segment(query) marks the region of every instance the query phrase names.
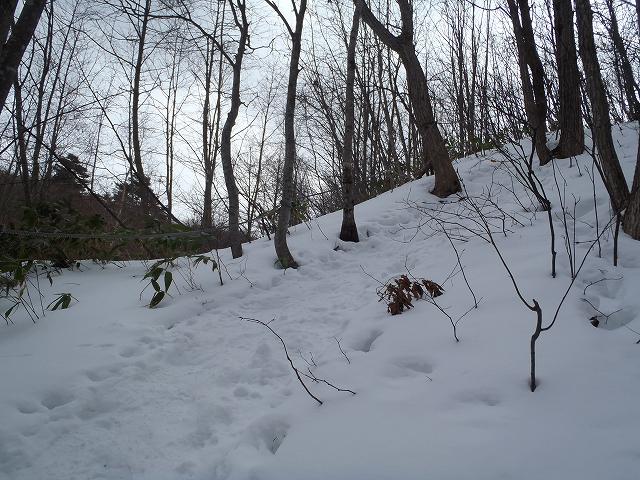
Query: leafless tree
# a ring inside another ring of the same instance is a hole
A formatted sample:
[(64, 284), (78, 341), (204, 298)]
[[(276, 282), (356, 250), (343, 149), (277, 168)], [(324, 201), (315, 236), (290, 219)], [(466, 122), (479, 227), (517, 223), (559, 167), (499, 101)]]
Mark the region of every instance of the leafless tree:
[(606, 186), (613, 205), (614, 211), (619, 214), (623, 211), (627, 204), (629, 196), (629, 190), (616, 153), (612, 137), (609, 109), (595, 44), (593, 24), (593, 14), (589, 0), (575, 0), (578, 30), (579, 50), (585, 75), (587, 90), (591, 106), (593, 126), (593, 134)]
[(416, 124), (421, 136), (423, 151), (423, 164), (432, 166), (435, 173), (435, 185), (432, 193), (441, 197), (445, 197), (460, 190), (460, 184), (456, 173), (452, 166), (444, 141), (435, 119), (430, 97), (428, 91), (425, 73), (416, 54), (414, 42), (413, 4), (407, 0), (396, 0), (400, 9), (401, 25), (401, 31), (400, 35), (395, 35), (377, 19), (364, 0), (354, 0), (355, 5), (359, 4), (362, 9), (362, 19), (383, 43), (398, 54), (405, 68), (412, 109)]
[(552, 153), (560, 159), (580, 155), (584, 150), (584, 131), (581, 111), (580, 90), (575, 86), (579, 85), (580, 80), (577, 62), (577, 55), (574, 32), (573, 13), (571, 0), (553, 0), (555, 41), (557, 45), (555, 49), (558, 73), (559, 95), (559, 121), (561, 133), (559, 143)]
[(354, 89), (356, 65), (355, 60), (358, 33), (361, 14), (361, 4), (356, 4), (348, 43), (346, 88), (345, 97), (345, 129), (342, 158), (343, 164), (343, 216), (340, 234), (340, 240), (356, 242), (359, 241), (357, 228), (354, 215), (355, 196), (353, 174), (353, 146), (354, 124)]
[(518, 61), (525, 108), (529, 125), (535, 135), (536, 152), (541, 165), (547, 164), (551, 159), (551, 155), (546, 143), (546, 134), (547, 100), (544, 82), (544, 71), (537, 49), (533, 29), (529, 0), (507, 0), (511, 20), (518, 52)]
[(295, 18), (295, 25), (291, 25), (279, 8), (272, 0), (265, 0), (268, 5), (275, 11), (284, 24), (291, 40), (291, 51), (285, 112), (285, 147), (281, 186), (282, 192), (274, 241), (277, 258), (282, 268), (297, 268), (298, 266), (289, 249), (287, 242), (287, 232), (291, 217), (294, 192), (294, 167), (296, 159), (295, 118), (296, 95), (299, 72), (300, 52), (301, 54), (303, 24), (307, 7), (307, 0), (300, 0), (299, 4), (292, 2), (293, 11)]

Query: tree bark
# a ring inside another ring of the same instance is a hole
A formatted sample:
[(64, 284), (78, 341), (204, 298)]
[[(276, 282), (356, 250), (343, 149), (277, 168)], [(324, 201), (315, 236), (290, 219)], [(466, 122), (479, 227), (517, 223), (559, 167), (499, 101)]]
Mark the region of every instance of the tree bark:
[(237, 50), (232, 68), (233, 72), (231, 99), (231, 106), (224, 124), (221, 135), (221, 159), (228, 197), (228, 214), (231, 249), (233, 258), (238, 258), (242, 256), (242, 245), (239, 227), (239, 195), (234, 173), (231, 152), (231, 135), (238, 115), (241, 102), (240, 95), (240, 84), (242, 69), (242, 64), (245, 52), (249, 28), (249, 24), (246, 17), (246, 6), (244, 0), (238, 0), (237, 5), (238, 11), (236, 12), (234, 5), (230, 3), (236, 24), (240, 31)]
[[(6, 16), (0, 20), (0, 33), (5, 37), (1, 38), (3, 46), (0, 52), (0, 114), (4, 108), (7, 97), (12, 86), (17, 77), (18, 69), (23, 55), (34, 33), (46, 3), (46, 0), (25, 0), (19, 18), (11, 30), (11, 34), (5, 43), (4, 41), (8, 32)], [(13, 0), (2, 1), (2, 6), (0, 13), (11, 12), (9, 18), (13, 21), (13, 11), (10, 7), (14, 4)]]
[[(625, 212), (623, 224), (623, 231), (636, 240), (640, 240), (640, 138), (639, 140), (636, 164), (633, 184), (629, 200), (629, 203)], [(639, 4), (640, 0), (637, 0)]]
[(441, 198), (460, 191), (460, 182), (452, 165), (444, 142), (434, 117), (432, 105), (428, 92), (426, 77), (415, 51), (414, 38), (413, 13), (412, 3), (408, 0), (396, 0), (400, 8), (402, 28), (399, 36), (393, 35), (375, 16), (363, 0), (354, 0), (355, 5), (360, 4), (362, 9), (362, 19), (372, 30), (385, 45), (395, 51), (399, 56), (405, 68), (409, 93), (416, 125), (421, 136), (423, 149), (423, 164), (432, 164), (435, 174), (435, 186), (431, 193)]
[(581, 154), (584, 150), (584, 129), (582, 121), (581, 103), (579, 86), (580, 80), (577, 62), (577, 55), (573, 25), (573, 13), (571, 0), (553, 0), (554, 20), (554, 28), (556, 43), (556, 58), (558, 70), (559, 92), (559, 125), (561, 132), (560, 140), (558, 145), (552, 153), (558, 158), (567, 158)]
[(30, 183), (30, 175), (27, 155), (27, 151), (25, 135), (25, 130), (23, 116), (23, 107), (21, 86), (17, 78), (14, 83), (15, 110), (14, 114), (15, 118), (17, 142), (18, 147), (17, 152), (22, 183), (23, 183), (23, 193), (26, 206), (31, 207), (32, 203)]
[(547, 101), (544, 82), (544, 70), (536, 47), (528, 0), (507, 0), (518, 52), (518, 61), (527, 120), (534, 133), (536, 151), (541, 165), (547, 164), (551, 159), (551, 155), (546, 143), (546, 131)]
[(343, 218), (339, 238), (344, 241), (358, 242), (359, 238), (354, 213), (355, 196), (353, 172), (353, 147), (354, 125), (354, 89), (356, 65), (355, 57), (361, 13), (361, 6), (357, 4), (354, 11), (347, 52), (347, 69), (345, 103), (345, 128), (342, 159), (343, 163)]
[[(636, 164), (632, 188), (628, 206), (624, 216), (623, 229), (626, 233), (636, 240), (640, 240), (640, 137), (639, 139)], [(640, 36), (640, 0), (636, 0), (636, 8), (638, 27), (638, 33)]]
[(610, 17), (610, 33), (614, 48), (617, 52), (620, 62), (622, 77), (622, 82), (623, 90), (627, 100), (629, 120), (640, 120), (640, 103), (636, 94), (638, 87), (633, 74), (633, 70), (622, 38), (619, 29), (616, 15), (612, 0), (607, 0), (606, 2)]
[(14, 19), (15, 10), (17, 5), (17, 0), (2, 0), (0, 3), (0, 55), (1, 55), (6, 41), (12, 26)]
[[(202, 114), (203, 163), (205, 178), (203, 205), (202, 228), (212, 228), (213, 202), (212, 196), (213, 190), (213, 182), (218, 151), (218, 143), (221, 112), (221, 101), (223, 82), (222, 68), (223, 54), (221, 50), (218, 65), (216, 101), (212, 120), (211, 115), (211, 93), (215, 51), (213, 44), (207, 43), (207, 48), (205, 60), (205, 81), (204, 85), (205, 97)], [(224, 10), (221, 23), (216, 16), (216, 28), (224, 23)], [(220, 34), (222, 39), (223, 28), (221, 27)]]
[(146, 0), (142, 16), (142, 20), (141, 28), (138, 40), (138, 48), (136, 60), (132, 90), (131, 122), (133, 159), (135, 168), (134, 172), (140, 186), (141, 199), (145, 213), (149, 213), (151, 200), (148, 191), (150, 187), (149, 179), (145, 175), (142, 161), (139, 118), (140, 84), (148, 23), (151, 5), (151, 0)]
[(297, 268), (298, 266), (289, 249), (287, 242), (287, 231), (290, 223), (294, 191), (294, 169), (296, 158), (295, 129), (295, 113), (297, 82), (299, 74), (299, 62), (300, 58), (303, 23), (307, 5), (307, 0), (301, 0), (297, 10), (294, 4), (295, 16), (295, 29), (291, 28), (280, 12), (275, 4), (268, 0), (268, 4), (275, 10), (285, 23), (291, 38), (292, 45), (286, 101), (284, 126), (285, 132), (285, 151), (281, 182), (282, 194), (279, 209), (276, 231), (274, 237), (274, 244), (278, 260), (282, 268)]
[(586, 81), (587, 91), (591, 106), (593, 126), (593, 135), (604, 177), (604, 182), (610, 196), (615, 213), (619, 214), (626, 208), (629, 197), (629, 190), (615, 150), (612, 137), (609, 110), (604, 84), (602, 78), (594, 39), (593, 20), (593, 14), (589, 0), (575, 0), (578, 32), (579, 51), (583, 66)]

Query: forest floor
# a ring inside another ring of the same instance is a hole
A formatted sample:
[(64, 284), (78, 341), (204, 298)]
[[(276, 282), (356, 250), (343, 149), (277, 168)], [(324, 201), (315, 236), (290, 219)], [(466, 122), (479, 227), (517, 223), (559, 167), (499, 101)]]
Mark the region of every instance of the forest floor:
[[(346, 480), (351, 479), (637, 479), (640, 471), (640, 287), (640, 244), (620, 233), (618, 267), (613, 267), (613, 237), (609, 228), (589, 254), (552, 328), (539, 337), (537, 352), (538, 389), (529, 391), (529, 343), (536, 316), (521, 303), (492, 245), (469, 233), (474, 224), (449, 230), (464, 267), (463, 277), (450, 241), (428, 217), (435, 211), (458, 212), (465, 201), (453, 196), (444, 203), (429, 194), (433, 177), (415, 181), (356, 206), (360, 244), (338, 242), (341, 211), (291, 228), (290, 248), (301, 266), (298, 270), (277, 270), (272, 241), (262, 238), (244, 246), (245, 256), (232, 261), (229, 251), (221, 251), (223, 287), (209, 265), (175, 268), (171, 297), (149, 310), (150, 287), (143, 292), (145, 264), (137, 262), (101, 266), (84, 261), (80, 269), (54, 277), (52, 287), (41, 281), (45, 307), (60, 292), (71, 292), (76, 299), (68, 310), (49, 312), (34, 325), (22, 311), (14, 314), (14, 325), (0, 327), (0, 478), (13, 480), (162, 479)], [(496, 242), (526, 300), (536, 299), (542, 307), (544, 323), (550, 322), (571, 280), (565, 237), (578, 267), (595, 236), (594, 202), (601, 230), (611, 218), (606, 193), (597, 177), (595, 203), (589, 156), (556, 161), (556, 177), (570, 213), (566, 232), (552, 167), (534, 167), (554, 205), (558, 277), (550, 277), (549, 229), (545, 212), (531, 212), (529, 199), (506, 172), (505, 158), (495, 152), (458, 160), (455, 165), (472, 199), (489, 192), (507, 215), (502, 225), (491, 208)], [(375, 291), (381, 284), (404, 273), (441, 283), (446, 292), (433, 302), (418, 299), (401, 315), (391, 316)], [(638, 126), (629, 124), (614, 128), (621, 163), (630, 183), (636, 158)], [(356, 395), (304, 378), (311, 392), (325, 403), (318, 405), (298, 383), (278, 338), (265, 327), (239, 317), (263, 320), (282, 337), (296, 366)], [(479, 302), (476, 310), (465, 277)], [(458, 321), (456, 343), (450, 320)], [(597, 315), (598, 329), (590, 322)]]

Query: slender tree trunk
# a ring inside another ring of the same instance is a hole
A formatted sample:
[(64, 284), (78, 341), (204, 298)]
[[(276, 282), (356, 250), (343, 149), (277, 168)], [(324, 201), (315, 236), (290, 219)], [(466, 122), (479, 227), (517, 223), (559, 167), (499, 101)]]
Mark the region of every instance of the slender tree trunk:
[(628, 113), (630, 120), (640, 120), (640, 102), (636, 94), (638, 87), (633, 74), (633, 70), (622, 38), (619, 30), (617, 18), (612, 0), (607, 0), (606, 2), (610, 17), (610, 34), (613, 42), (613, 46), (616, 52), (620, 62), (621, 78), (624, 94), (626, 97), (628, 108)]
[(204, 183), (203, 210), (201, 224), (203, 228), (211, 228), (212, 224), (212, 194), (213, 172), (216, 165), (212, 165), (213, 159), (211, 153), (210, 134), (209, 136), (210, 128), (211, 82), (213, 71), (213, 49), (207, 40), (207, 47), (205, 55), (204, 99), (202, 113), (202, 154), (204, 174)]
[(139, 120), (140, 87), (142, 67), (144, 59), (145, 44), (151, 5), (151, 0), (146, 0), (141, 22), (141, 28), (138, 40), (138, 47), (132, 89), (132, 95), (131, 118), (133, 159), (135, 168), (135, 175), (139, 183), (144, 212), (148, 214), (151, 201), (148, 190), (150, 187), (149, 180), (145, 175), (142, 159)]
[(526, 113), (528, 122), (535, 135), (535, 148), (541, 165), (547, 164), (551, 159), (550, 152), (546, 144), (546, 128), (547, 102), (544, 81), (544, 71), (536, 47), (528, 0), (507, 0), (518, 52), (518, 61)]
[(171, 71), (167, 96), (167, 101), (165, 107), (166, 114), (165, 131), (166, 150), (165, 155), (165, 178), (166, 180), (165, 191), (167, 198), (167, 208), (170, 214), (173, 209), (173, 187), (174, 167), (175, 151), (174, 140), (176, 128), (176, 117), (177, 113), (176, 109), (178, 85), (180, 73), (181, 52), (178, 51), (176, 39), (173, 52), (175, 56), (171, 65)]
[[(205, 174), (205, 183), (202, 227), (207, 228), (212, 228), (213, 204), (213, 182), (216, 166), (216, 161), (218, 153), (218, 143), (221, 114), (221, 103), (223, 83), (223, 64), (224, 52), (220, 50), (218, 62), (216, 98), (216, 104), (214, 109), (213, 118), (211, 118), (210, 102), (211, 96), (211, 81), (213, 74), (215, 51), (213, 42), (207, 45), (207, 56), (205, 60), (205, 103), (203, 109), (203, 124), (202, 128), (203, 142), (203, 159)], [(224, 32), (225, 9), (217, 9), (215, 29), (220, 28), (219, 35), (221, 44)]]
[(233, 74), (231, 98), (231, 106), (223, 127), (221, 135), (221, 159), (228, 197), (228, 214), (231, 249), (233, 258), (238, 258), (242, 256), (242, 245), (239, 227), (239, 195), (234, 174), (231, 152), (231, 135), (238, 115), (241, 102), (240, 95), (240, 84), (242, 69), (242, 64), (248, 35), (249, 25), (246, 17), (244, 0), (237, 0), (238, 13), (232, 3), (231, 6), (236, 24), (240, 30), (240, 36), (238, 42), (238, 47), (233, 65)]
[[(45, 6), (47, 0), (25, 0), (19, 18), (11, 30), (11, 34), (5, 43), (4, 40), (8, 32), (7, 17), (0, 18), (0, 34), (3, 45), (0, 51), (0, 114), (3, 109), (10, 90), (17, 78), (18, 70), (22, 57), (34, 33)], [(13, 13), (16, 1), (11, 0), (2, 0), (0, 10), (3, 15), (10, 12), (9, 22), (13, 22)]]
[(14, 113), (15, 117), (18, 151), (19, 165), (23, 187), (23, 192), (25, 204), (29, 207), (32, 205), (30, 182), (30, 176), (27, 153), (23, 115), (22, 93), (19, 81), (16, 79), (14, 83), (15, 111)]
[(559, 144), (554, 150), (553, 155), (559, 158), (567, 158), (581, 154), (584, 150), (584, 130), (582, 120), (580, 90), (576, 87), (580, 83), (573, 23), (573, 13), (571, 0), (553, 0), (554, 18), (554, 28), (556, 43), (556, 58), (558, 70), (559, 92), (559, 121), (561, 133)]
[(354, 125), (354, 89), (356, 65), (355, 57), (361, 13), (361, 8), (359, 4), (355, 8), (349, 40), (347, 55), (347, 71), (345, 101), (345, 129), (343, 145), (343, 215), (342, 224), (339, 238), (344, 241), (358, 242), (359, 238), (354, 213), (355, 195), (353, 173), (353, 147)]
[(594, 39), (593, 20), (593, 14), (589, 0), (575, 0), (578, 31), (579, 52), (581, 57), (586, 80), (587, 91), (591, 106), (594, 139), (604, 176), (604, 181), (612, 202), (614, 211), (619, 214), (626, 208), (629, 197), (629, 190), (616, 153), (612, 137), (609, 109), (604, 84), (602, 78)]
[[(287, 24), (292, 43), (284, 122), (285, 136), (285, 152), (282, 173), (281, 188), (282, 192), (274, 241), (277, 258), (283, 268), (297, 268), (299, 264), (294, 260), (287, 243), (287, 232), (290, 220), (294, 193), (294, 170), (296, 159), (295, 128), (295, 113), (297, 82), (299, 74), (299, 62), (300, 58), (303, 23), (307, 5), (307, 0), (301, 0), (294, 15), (296, 19), (295, 29), (291, 29)], [(273, 8), (277, 10), (276, 4), (271, 4)]]

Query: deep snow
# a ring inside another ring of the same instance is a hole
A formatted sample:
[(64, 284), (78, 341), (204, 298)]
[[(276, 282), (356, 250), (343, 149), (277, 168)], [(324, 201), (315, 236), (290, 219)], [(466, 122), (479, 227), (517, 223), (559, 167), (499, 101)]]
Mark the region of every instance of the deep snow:
[[(62, 273), (44, 293), (49, 300), (58, 292), (70, 292), (80, 301), (67, 310), (50, 312), (35, 325), (18, 312), (15, 326), (0, 327), (0, 479), (369, 479), (636, 479), (640, 474), (640, 344), (640, 294), (640, 244), (621, 234), (619, 267), (612, 267), (612, 235), (603, 235), (601, 259), (593, 249), (554, 326), (538, 342), (539, 388), (532, 394), (528, 389), (529, 341), (536, 319), (519, 301), (492, 247), (478, 238), (456, 243), (466, 274), (480, 304), (459, 322), (460, 343), (454, 341), (449, 320), (430, 303), (416, 300), (414, 309), (392, 318), (376, 295), (377, 283), (407, 272), (442, 283), (447, 292), (436, 300), (455, 320), (472, 306), (472, 298), (460, 272), (455, 274), (456, 256), (445, 236), (431, 235), (418, 208), (438, 201), (427, 193), (434, 179), (425, 177), (357, 206), (355, 211), (362, 242), (350, 245), (337, 241), (341, 211), (292, 228), (289, 246), (301, 266), (298, 270), (276, 270), (272, 243), (263, 238), (245, 246), (245, 257), (235, 261), (224, 251), (224, 287), (207, 265), (198, 266), (193, 279), (202, 289), (190, 289), (178, 271), (173, 275), (181, 289), (155, 309), (147, 309), (149, 290), (139, 299), (145, 267), (141, 262), (101, 267), (85, 261), (80, 271)], [(525, 213), (509, 192), (494, 183), (493, 191), (503, 208), (526, 225), (508, 225), (509, 235), (496, 238), (527, 299), (537, 298), (548, 322), (570, 280), (552, 168), (535, 168), (553, 200), (557, 234), (558, 278), (550, 278), (547, 223), (544, 212)], [(576, 194), (576, 238), (582, 242), (594, 238), (593, 198), (589, 158), (581, 155), (570, 169), (568, 160), (557, 161), (558, 169), (567, 180), (567, 199)], [(455, 165), (472, 196), (494, 181), (510, 186), (497, 153), (460, 160)], [(296, 365), (305, 370), (309, 361), (316, 376), (358, 392), (355, 396), (306, 381), (325, 404), (319, 407), (297, 383), (278, 340), (262, 326), (239, 320), (240, 315), (267, 321), (285, 340)], [(615, 128), (621, 162), (629, 180), (633, 174), (638, 136), (636, 124)], [(609, 211), (604, 189), (597, 181), (600, 227), (608, 221)], [(584, 299), (606, 314), (622, 309), (595, 329), (588, 320), (597, 313)], [(578, 261), (589, 244), (578, 245)]]

